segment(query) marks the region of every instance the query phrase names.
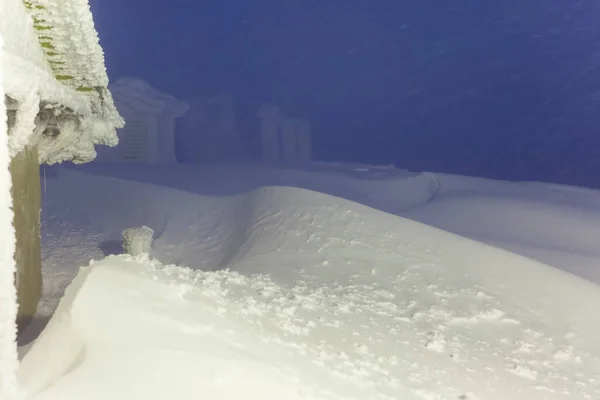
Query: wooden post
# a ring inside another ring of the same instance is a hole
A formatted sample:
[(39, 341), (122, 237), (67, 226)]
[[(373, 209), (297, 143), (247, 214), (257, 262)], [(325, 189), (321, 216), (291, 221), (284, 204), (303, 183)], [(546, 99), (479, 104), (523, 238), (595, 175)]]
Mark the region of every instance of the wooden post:
[(41, 203), (41, 195), (40, 178), (37, 148), (28, 146), (12, 158), (10, 166), (14, 215), (14, 225), (16, 233), (16, 248), (15, 257), (17, 268), (16, 281), (18, 305), (17, 325), (20, 333), (29, 324), (35, 315), (42, 290), (40, 231)]

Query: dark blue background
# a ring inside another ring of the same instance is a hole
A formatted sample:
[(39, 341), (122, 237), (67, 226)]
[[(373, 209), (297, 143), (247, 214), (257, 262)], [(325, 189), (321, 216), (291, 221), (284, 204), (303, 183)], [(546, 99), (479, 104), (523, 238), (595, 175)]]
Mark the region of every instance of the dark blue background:
[(235, 95), (243, 126), (262, 102), (274, 102), (293, 115), (310, 118), (313, 125), (315, 157), (324, 160), (343, 160), (396, 165), (413, 169), (459, 173), (511, 179), (537, 179), (600, 186), (600, 2), (594, 0), (248, 0), (90, 0), (111, 78), (127, 75), (140, 76), (161, 89), (181, 97), (227, 91)]

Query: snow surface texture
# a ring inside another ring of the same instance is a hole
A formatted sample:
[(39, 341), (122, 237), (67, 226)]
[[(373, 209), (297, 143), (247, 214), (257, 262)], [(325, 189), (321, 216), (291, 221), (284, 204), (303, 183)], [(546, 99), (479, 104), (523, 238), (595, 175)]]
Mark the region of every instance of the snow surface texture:
[[(15, 234), (13, 224), (12, 199), (11, 192), (11, 179), (9, 171), (10, 157), (8, 150), (7, 114), (4, 101), (0, 101), (0, 229), (1, 233), (0, 248), (0, 399), (18, 399), (18, 388), (16, 376), (18, 361), (16, 340), (17, 332), (16, 322), (17, 312), (17, 299), (14, 278), (16, 271), (16, 266), (14, 258), (15, 248)], [(0, 63), (0, 99), (4, 98), (3, 74), (2, 63)], [(0, 59), (2, 55), (4, 46), (2, 34), (0, 32)]]
[(144, 226), (137, 228), (132, 228), (126, 229), (123, 233), (123, 248), (126, 254), (133, 256), (138, 256), (144, 254), (148, 255), (151, 253), (154, 231), (150, 228), (146, 226)]
[[(117, 145), (116, 128), (123, 127), (123, 121), (116, 111), (109, 91), (103, 56), (93, 24), (87, 0), (33, 1), (28, 3), (36, 23), (32, 20), (22, 0), (0, 0), (0, 32), (8, 43), (1, 61), (4, 65), (5, 93), (19, 103), (16, 123), (10, 135), (10, 154), (15, 155), (27, 145), (39, 145), (40, 162), (51, 164), (71, 160), (77, 163), (87, 162), (96, 158), (94, 144)], [(77, 124), (68, 118), (58, 118), (58, 127), (61, 133), (57, 139), (44, 137), (41, 129), (35, 129), (35, 119), (40, 109), (40, 102), (51, 108), (56, 116), (64, 115), (67, 108), (70, 114), (77, 116)]]
[[(199, 392), (211, 398), (388, 399), (600, 399), (600, 322), (595, 318), (600, 286), (559, 269), (390, 214), (393, 207), (396, 213), (414, 213), (448, 197), (463, 196), (467, 205), (480, 200), (473, 192), (499, 198), (512, 197), (515, 212), (524, 199), (555, 204), (551, 211), (588, 208), (590, 218), (595, 218), (599, 192), (535, 184), (511, 184), (366, 167), (315, 166), (313, 171), (277, 171), (249, 167), (146, 169), (102, 167), (103, 173), (122, 174), (186, 191), (60, 169), (47, 181), (44, 223), (45, 300), (40, 311), (53, 312), (54, 300), (85, 260), (123, 251), (115, 247), (124, 228), (146, 224), (157, 232), (152, 255), (162, 261), (186, 265), (204, 272), (164, 266), (143, 258), (111, 257), (81, 272), (47, 328), (24, 359), (19, 374), (25, 388), (36, 394), (32, 399), (107, 398), (196, 398)], [(379, 210), (334, 196), (294, 187), (303, 184), (374, 206)], [(474, 223), (459, 213), (464, 229)], [(573, 239), (563, 247), (576, 252)], [(563, 240), (558, 236), (546, 235), (541, 240)], [(517, 232), (502, 226), (499, 232)], [(175, 382), (167, 388), (160, 383)]]

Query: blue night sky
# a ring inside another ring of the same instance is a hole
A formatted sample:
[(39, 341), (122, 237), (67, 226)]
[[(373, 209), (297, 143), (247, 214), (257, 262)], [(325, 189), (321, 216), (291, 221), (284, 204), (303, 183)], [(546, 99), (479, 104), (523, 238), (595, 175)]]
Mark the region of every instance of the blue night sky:
[(112, 80), (125, 75), (141, 76), (160, 89), (183, 98), (199, 94), (233, 93), (241, 122), (249, 121), (261, 102), (273, 102), (292, 115), (309, 118), (313, 124), (315, 158), (387, 164), (418, 170), (438, 171), (512, 179), (538, 179), (600, 186), (600, 2), (593, 0), (456, 0), (452, 1), (354, 0), (90, 0)]

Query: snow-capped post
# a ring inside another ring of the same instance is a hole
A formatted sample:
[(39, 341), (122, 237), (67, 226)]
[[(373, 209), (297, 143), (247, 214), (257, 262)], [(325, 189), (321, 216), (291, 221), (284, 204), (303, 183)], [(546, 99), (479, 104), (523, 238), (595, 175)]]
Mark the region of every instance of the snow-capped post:
[(146, 226), (140, 226), (142, 227), (130, 228), (125, 230), (122, 235), (123, 237), (123, 248), (126, 253), (132, 256), (138, 256), (142, 254), (150, 255), (151, 254), (154, 231), (150, 228)]

